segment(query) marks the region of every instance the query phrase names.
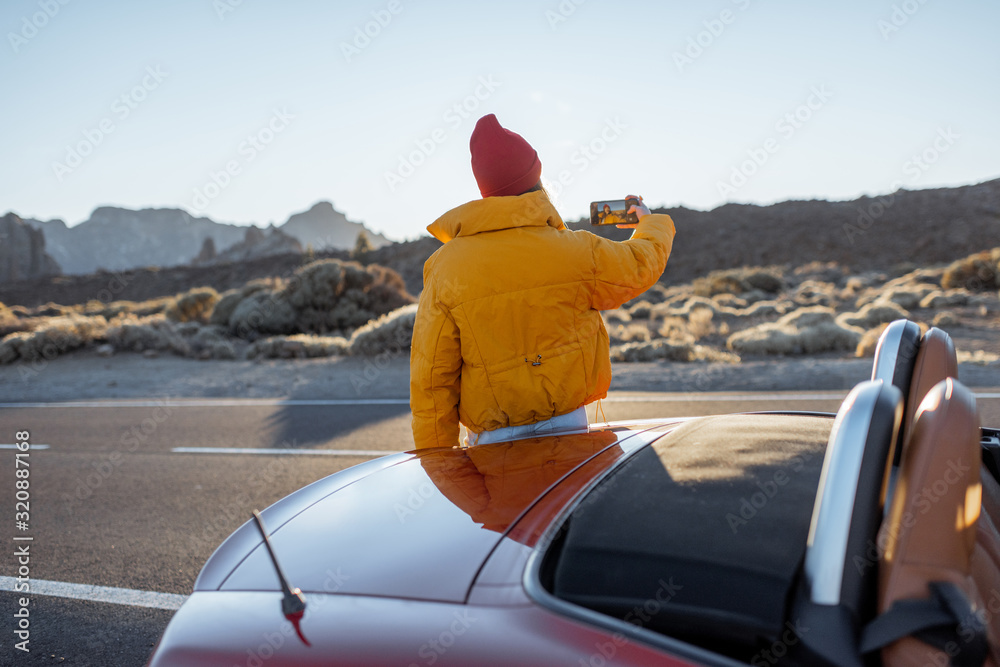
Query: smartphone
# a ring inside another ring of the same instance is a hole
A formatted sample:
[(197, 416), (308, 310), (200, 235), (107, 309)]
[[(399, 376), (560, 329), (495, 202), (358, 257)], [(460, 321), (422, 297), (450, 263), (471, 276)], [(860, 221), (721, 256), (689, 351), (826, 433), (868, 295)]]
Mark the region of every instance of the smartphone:
[(603, 225), (634, 224), (638, 223), (638, 217), (636, 213), (626, 213), (633, 206), (637, 206), (642, 202), (634, 196), (619, 200), (613, 200), (595, 201), (590, 204), (590, 216), (592, 225)]

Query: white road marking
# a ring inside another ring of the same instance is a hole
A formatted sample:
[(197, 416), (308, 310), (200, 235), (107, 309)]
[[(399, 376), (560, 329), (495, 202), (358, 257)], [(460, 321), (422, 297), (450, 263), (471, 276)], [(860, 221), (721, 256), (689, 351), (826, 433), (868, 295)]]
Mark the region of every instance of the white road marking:
[(170, 450), (174, 453), (199, 454), (247, 454), (270, 455), (311, 455), (381, 457), (387, 455), (401, 453), (397, 451), (326, 449), (306, 449), (270, 448), (242, 448), (220, 447), (175, 447)]
[(0, 591), (19, 592), (26, 596), (39, 595), (77, 599), (98, 602), (168, 610), (177, 610), (188, 596), (182, 595), (130, 589), (32, 579), (26, 580), (30, 588), (27, 592), (16, 589), (18, 578), (0, 575)]
[[(29, 449), (32, 450), (42, 450), (49, 449), (51, 445), (45, 444), (35, 444), (31, 443)], [(0, 450), (11, 449), (16, 449), (19, 447), (15, 444), (0, 444)]]

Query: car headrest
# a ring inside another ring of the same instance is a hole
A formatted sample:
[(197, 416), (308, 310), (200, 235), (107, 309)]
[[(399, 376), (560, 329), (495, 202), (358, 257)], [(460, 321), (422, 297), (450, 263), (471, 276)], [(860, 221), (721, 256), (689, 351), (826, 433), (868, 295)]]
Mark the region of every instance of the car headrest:
[[(921, 343), (920, 327), (914, 322), (901, 318), (890, 323), (880, 336), (876, 350), (871, 379), (894, 385), (903, 393), (904, 399), (909, 395)], [(898, 465), (908, 421), (903, 419), (903, 428), (898, 435), (893, 464)], [(904, 403), (904, 409), (908, 404)]]
[(891, 322), (881, 334), (876, 349), (871, 379), (894, 385), (902, 391), (905, 397), (908, 393), (921, 341), (920, 327), (915, 323), (904, 318)]
[(902, 412), (902, 394), (896, 386), (879, 381), (867, 381), (856, 386), (844, 400), (833, 425), (822, 470), (813, 512), (805, 560), (805, 574), (811, 602), (820, 605), (844, 605), (855, 615), (874, 612), (875, 567), (861, 567), (857, 564), (866, 560), (870, 544), (874, 542), (883, 516), (889, 466), (897, 438)]
[(904, 415), (904, 430), (908, 430), (912, 425), (917, 410), (924, 398), (934, 386), (947, 378), (957, 378), (957, 356), (953, 341), (947, 333), (937, 328), (931, 328), (922, 335), (912, 374)]
[[(975, 599), (975, 590), (970, 578), (970, 560), (975, 545), (977, 521), (980, 513), (982, 489), (980, 479), (980, 423), (973, 393), (952, 377), (935, 384), (920, 404), (908, 440), (887, 517), (877, 542), (881, 548), (878, 610), (883, 613), (899, 600), (925, 599), (930, 596), (929, 582), (946, 582), (959, 587), (971, 600)], [(909, 664), (907, 656), (921, 660), (929, 660), (929, 646), (915, 639), (905, 638), (883, 650), (884, 664)]]

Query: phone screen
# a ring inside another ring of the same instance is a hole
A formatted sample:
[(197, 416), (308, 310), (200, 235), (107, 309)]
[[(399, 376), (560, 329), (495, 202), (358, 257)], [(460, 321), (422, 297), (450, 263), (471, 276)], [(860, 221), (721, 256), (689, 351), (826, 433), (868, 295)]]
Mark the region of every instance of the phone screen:
[(626, 224), (626, 213), (630, 205), (624, 198), (620, 200), (608, 200), (591, 203), (591, 225), (601, 225)]

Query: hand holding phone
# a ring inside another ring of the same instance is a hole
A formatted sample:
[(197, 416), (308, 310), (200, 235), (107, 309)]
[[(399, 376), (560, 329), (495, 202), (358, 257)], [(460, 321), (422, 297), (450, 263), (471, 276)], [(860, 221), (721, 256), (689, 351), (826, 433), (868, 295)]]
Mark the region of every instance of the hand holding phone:
[(590, 206), (591, 224), (596, 226), (615, 225), (620, 228), (633, 228), (639, 223), (639, 218), (649, 214), (649, 210), (643, 203), (641, 197), (629, 195), (623, 200), (608, 200), (592, 202)]

